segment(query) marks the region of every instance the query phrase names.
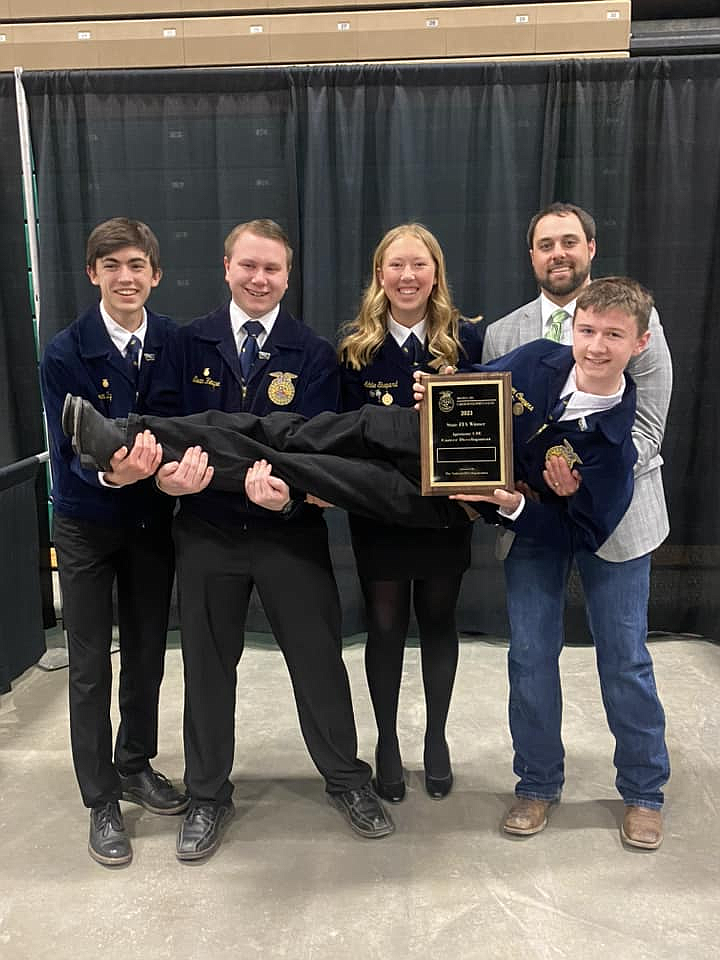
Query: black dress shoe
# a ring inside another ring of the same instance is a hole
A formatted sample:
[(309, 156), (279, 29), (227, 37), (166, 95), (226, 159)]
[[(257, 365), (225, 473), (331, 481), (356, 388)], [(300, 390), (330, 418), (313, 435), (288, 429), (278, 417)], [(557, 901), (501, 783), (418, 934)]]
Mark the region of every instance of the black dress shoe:
[(187, 808), (190, 801), (187, 793), (178, 791), (168, 779), (148, 765), (145, 769), (137, 773), (126, 775), (120, 775), (122, 791), (122, 799), (128, 801), (136, 803), (152, 813), (163, 815), (173, 815), (183, 813)]
[(428, 795), (435, 800), (440, 800), (446, 797), (450, 792), (452, 788), (454, 780), (452, 770), (445, 778), (437, 778), (430, 776), (426, 771), (425, 778), (425, 785)]
[(231, 800), (222, 803), (197, 801), (192, 803), (179, 830), (176, 846), (176, 857), (182, 861), (194, 861), (209, 857), (220, 845), (223, 833), (235, 814), (235, 809)]
[(394, 832), (394, 823), (383, 807), (371, 784), (367, 783), (361, 788), (337, 794), (328, 794), (328, 801), (340, 811), (346, 818), (355, 832), (366, 838), (381, 838)]
[(100, 864), (112, 866), (119, 866), (129, 863), (132, 858), (132, 851), (129, 839), (125, 829), (118, 801), (111, 801), (91, 808), (90, 815), (90, 828), (88, 850), (91, 857)]
[[(402, 772), (402, 763), (399, 751), (396, 746), (393, 750), (382, 750), (378, 744), (375, 751), (375, 766), (376, 776), (372, 783), (375, 792), (383, 799), (393, 803), (399, 803), (406, 797), (406, 787)], [(385, 765), (385, 769), (399, 770), (401, 775), (398, 779), (392, 781), (383, 779), (380, 774), (382, 760)]]
[(101, 471), (109, 470), (111, 457), (120, 447), (128, 445), (126, 421), (107, 419), (94, 408), (90, 402), (80, 397), (67, 394), (64, 402), (61, 421), (63, 432), (70, 437), (73, 449), (79, 457), (81, 465), (86, 469)]
[(381, 780), (379, 776), (372, 780), (372, 785), (377, 795), (383, 799), (392, 803), (399, 803), (405, 798), (406, 792), (406, 785), (404, 779), (396, 781), (388, 782)]

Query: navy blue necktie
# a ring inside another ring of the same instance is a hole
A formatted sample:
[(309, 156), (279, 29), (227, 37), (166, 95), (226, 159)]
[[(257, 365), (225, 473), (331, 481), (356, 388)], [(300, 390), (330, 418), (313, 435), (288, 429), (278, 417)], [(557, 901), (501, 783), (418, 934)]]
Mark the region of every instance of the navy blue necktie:
[(403, 351), (414, 366), (420, 365), (424, 359), (424, 348), (415, 334), (411, 333), (407, 338), (402, 348)]
[(547, 419), (550, 422), (556, 422), (560, 420), (566, 409), (569, 401), (572, 396), (572, 392), (559, 399), (548, 414)]
[(140, 357), (142, 346), (141, 342), (137, 336), (133, 335), (128, 342), (125, 352), (125, 359), (128, 366), (131, 378), (137, 387), (139, 377)]
[(257, 339), (258, 335), (264, 331), (263, 324), (258, 321), (251, 320), (243, 324), (243, 328), (246, 332), (247, 336), (240, 351), (239, 356), (241, 371), (243, 380), (247, 381), (249, 377), (252, 367), (257, 358), (259, 352), (259, 348)]

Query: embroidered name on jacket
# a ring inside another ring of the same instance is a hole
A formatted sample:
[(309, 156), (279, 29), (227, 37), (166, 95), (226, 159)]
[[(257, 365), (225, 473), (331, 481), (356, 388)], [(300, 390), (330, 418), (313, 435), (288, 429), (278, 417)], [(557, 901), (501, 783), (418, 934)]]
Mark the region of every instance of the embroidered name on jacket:
[(212, 389), (216, 389), (220, 387), (221, 383), (220, 381), (212, 379), (210, 369), (207, 367), (203, 369), (201, 376), (195, 375), (192, 379), (192, 384), (208, 386)]

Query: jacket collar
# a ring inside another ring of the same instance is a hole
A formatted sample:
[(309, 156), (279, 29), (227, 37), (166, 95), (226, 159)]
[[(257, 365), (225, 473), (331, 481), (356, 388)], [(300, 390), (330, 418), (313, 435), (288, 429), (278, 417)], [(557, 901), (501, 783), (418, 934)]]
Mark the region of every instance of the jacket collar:
[[(199, 340), (216, 345), (218, 352), (239, 383), (242, 380), (234, 335), (230, 319), (229, 301), (222, 307), (201, 319), (194, 329), (194, 336)], [(258, 359), (253, 368), (250, 380), (254, 380), (278, 352), (300, 351), (304, 350), (304, 339), (302, 335), (302, 325), (287, 311), (281, 307), (270, 334), (263, 346)]]
[[(636, 389), (633, 379), (625, 372), (626, 388), (620, 403), (609, 409), (598, 413), (589, 415), (586, 419), (589, 427), (600, 429), (611, 444), (620, 446), (626, 438), (628, 429), (628, 418), (633, 421), (636, 398)], [(541, 362), (553, 370), (548, 386), (548, 397), (557, 398), (569, 374), (574, 362), (571, 348), (560, 345), (561, 349), (554, 349), (541, 358)]]

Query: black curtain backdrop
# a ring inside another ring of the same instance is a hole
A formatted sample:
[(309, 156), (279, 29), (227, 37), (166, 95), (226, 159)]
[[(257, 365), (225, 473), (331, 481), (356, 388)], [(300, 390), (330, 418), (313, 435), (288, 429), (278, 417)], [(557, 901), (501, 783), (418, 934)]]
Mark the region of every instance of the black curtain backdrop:
[[(159, 235), (166, 270), (151, 305), (184, 322), (223, 301), (222, 239), (236, 221), (270, 216), (285, 225), (298, 252), (287, 303), (319, 332), (333, 339), (340, 324), (352, 317), (368, 274), (371, 251), (385, 229), (403, 220), (420, 219), (437, 234), (446, 252), (455, 299), (465, 314), (494, 319), (536, 295), (523, 235), (532, 212), (554, 199), (573, 200), (595, 213), (599, 240), (593, 275), (626, 272), (653, 289), (673, 355), (676, 384), (664, 452), (673, 533), (654, 563), (651, 629), (714, 634), (719, 590), (718, 504), (712, 467), (718, 460), (718, 308), (720, 304), (720, 150), (720, 57), (489, 64), (361, 65), (260, 69), (45, 73), (25, 74), (38, 176), (44, 342), (96, 297), (84, 275), (84, 242), (91, 227), (108, 216), (125, 215), (146, 219)], [(477, 529), (475, 558), (461, 597), (460, 626), (465, 630), (506, 634), (501, 570), (490, 554), (491, 535)], [(571, 593), (570, 634), (581, 635), (581, 599), (574, 584)]]

